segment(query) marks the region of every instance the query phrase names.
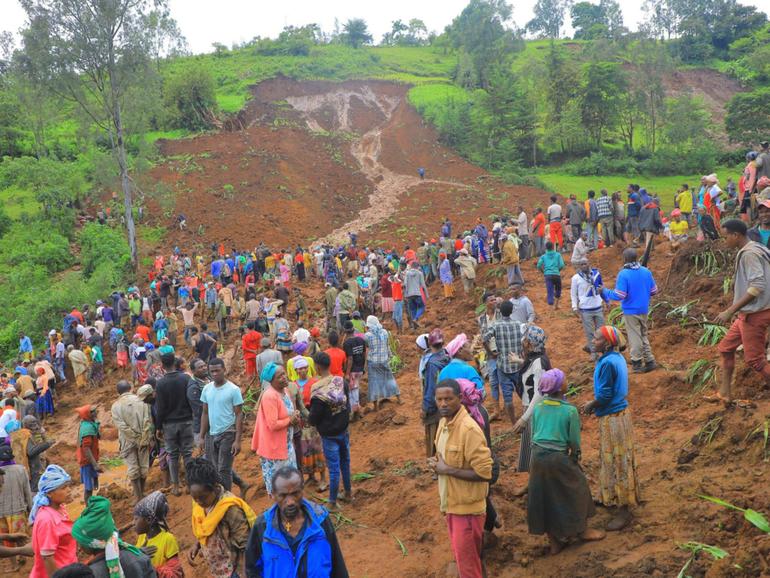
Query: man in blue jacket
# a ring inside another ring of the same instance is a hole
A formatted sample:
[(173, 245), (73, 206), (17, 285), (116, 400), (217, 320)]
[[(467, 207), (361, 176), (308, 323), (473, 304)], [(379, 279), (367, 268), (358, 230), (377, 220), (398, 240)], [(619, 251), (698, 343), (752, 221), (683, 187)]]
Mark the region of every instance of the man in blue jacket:
[(651, 296), (656, 294), (658, 290), (651, 271), (638, 262), (637, 249), (629, 248), (623, 251), (624, 266), (617, 276), (615, 290), (602, 289), (602, 297), (606, 300), (620, 301), (627, 333), (633, 372), (638, 373), (644, 373), (652, 371), (657, 368), (648, 337), (648, 315)]
[(246, 550), (246, 578), (258, 578), (279, 576), (287, 578), (348, 578), (348, 573), (335, 531), (327, 510), (320, 505), (305, 499), (303, 495), (304, 486), (302, 474), (293, 466), (285, 466), (274, 472), (272, 481), (274, 505), (258, 518), (251, 530)]

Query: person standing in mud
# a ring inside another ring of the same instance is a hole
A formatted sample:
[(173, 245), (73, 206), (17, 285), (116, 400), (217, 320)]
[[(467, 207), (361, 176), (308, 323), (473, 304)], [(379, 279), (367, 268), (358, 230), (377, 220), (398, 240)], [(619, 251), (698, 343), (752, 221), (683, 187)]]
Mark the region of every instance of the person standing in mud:
[(628, 248), (623, 251), (624, 265), (616, 280), (616, 286), (614, 290), (602, 289), (602, 296), (604, 300), (620, 301), (625, 325), (628, 333), (628, 341), (630, 348), (630, 355), (633, 373), (645, 373), (655, 370), (657, 366), (649, 341), (648, 328), (648, 317), (650, 298), (658, 292), (656, 283), (650, 270), (640, 264), (637, 259), (638, 255), (636, 248)]
[(144, 495), (146, 477), (148, 473), (153, 429), (150, 407), (141, 400), (133, 393), (131, 384), (127, 380), (122, 380), (117, 383), (118, 400), (111, 406), (111, 413), (113, 421), (118, 430), (120, 454), (127, 464), (127, 476), (131, 483), (135, 500), (139, 501)]
[(459, 576), (463, 578), (482, 578), (485, 574), (481, 557), (484, 526), (487, 508), (486, 498), (489, 490), (489, 481), (492, 477), (493, 459), (482, 429), (463, 405), (460, 384), (455, 380), (449, 379), (438, 382), (435, 392), (435, 403), (441, 417), (435, 439), (436, 456), (428, 458), (428, 465), (438, 477), (438, 486), (441, 513), (445, 514), (450, 541)]
[(599, 499), (604, 506), (616, 509), (616, 514), (606, 527), (607, 531), (618, 531), (626, 527), (633, 519), (629, 509), (638, 505), (640, 498), (632, 421), (627, 399), (628, 391), (628, 367), (621, 352), (625, 350), (626, 344), (622, 332), (613, 326), (602, 326), (594, 335), (593, 344), (594, 350), (601, 355), (596, 365), (594, 373), (594, 399), (583, 406), (583, 413), (595, 414), (599, 421), (600, 462), (599, 485)]
[(750, 400), (732, 400), (732, 381), (735, 365), (735, 353), (741, 344), (744, 348), (744, 358), (747, 365), (762, 375), (766, 382), (770, 381), (770, 366), (766, 358), (765, 345), (768, 327), (770, 327), (770, 289), (767, 284), (770, 277), (770, 250), (760, 243), (748, 239), (746, 223), (735, 218), (722, 222), (722, 231), (728, 249), (737, 249), (733, 304), (716, 317), (716, 323), (728, 324), (737, 315), (718, 347), (722, 362), (722, 377), (720, 389), (715, 394), (704, 397), (707, 401), (721, 402), (727, 405), (736, 404), (740, 406), (750, 406)]

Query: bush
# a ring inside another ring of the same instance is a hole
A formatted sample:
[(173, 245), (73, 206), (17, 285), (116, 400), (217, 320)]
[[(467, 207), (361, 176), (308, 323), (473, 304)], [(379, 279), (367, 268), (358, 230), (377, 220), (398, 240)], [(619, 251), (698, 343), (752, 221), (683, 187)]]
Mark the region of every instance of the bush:
[(204, 130), (210, 128), (216, 111), (215, 82), (209, 70), (201, 67), (187, 67), (169, 79), (165, 91), (165, 101), (167, 110), (172, 121), (172, 127), (196, 131)]
[[(73, 258), (68, 239), (57, 232), (50, 230), (50, 224), (45, 221), (40, 221), (27, 225), (20, 223), (14, 224), (0, 241), (0, 261), (5, 270), (25, 265), (54, 273), (67, 267), (73, 262)], [(26, 289), (25, 283), (19, 285), (13, 284), (14, 289)]]
[(703, 174), (712, 171), (717, 164), (720, 151), (713, 146), (706, 144), (684, 152), (679, 151), (669, 147), (663, 147), (657, 150), (651, 157), (640, 164), (641, 171), (646, 174), (656, 175)]
[(130, 263), (130, 253), (128, 244), (121, 232), (108, 226), (95, 223), (88, 223), (82, 230), (79, 237), (81, 252), (81, 260), (83, 275), (90, 278), (101, 264), (110, 264), (116, 273), (120, 275), (128, 271)]
[(633, 175), (640, 173), (639, 161), (631, 157), (623, 158), (612, 158), (600, 152), (592, 152), (588, 157), (566, 164), (563, 169), (566, 172), (582, 176), (594, 176), (614, 174)]

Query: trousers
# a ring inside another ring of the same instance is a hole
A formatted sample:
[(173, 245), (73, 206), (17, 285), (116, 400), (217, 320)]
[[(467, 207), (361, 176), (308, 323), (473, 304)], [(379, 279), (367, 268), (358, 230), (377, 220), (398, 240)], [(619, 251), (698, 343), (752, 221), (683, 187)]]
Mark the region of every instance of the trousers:
[(485, 518), (485, 514), (473, 515), (445, 514), (451, 545), (457, 566), (459, 578), (482, 578), (483, 574), (481, 557), (483, 532)]
[(205, 456), (217, 469), (219, 474), (220, 482), (225, 489), (230, 491), (233, 482), (232, 467), (234, 457), (231, 452), (235, 439), (235, 430), (234, 428), (215, 435), (207, 435), (205, 441)]
[(322, 437), (322, 446), (329, 473), (329, 503), (336, 503), (339, 489), (340, 473), (346, 494), (350, 495), (351, 488), (350, 454), (349, 435), (349, 431), (343, 433), (336, 436)]
[(164, 442), (166, 451), (169, 455), (169, 471), (172, 483), (175, 485), (179, 485), (179, 457), (181, 456), (185, 465), (191, 459), (194, 441), (192, 421), (184, 422), (172, 422), (163, 424), (163, 430)]
[(595, 350), (593, 346), (593, 337), (595, 333), (604, 323), (603, 313), (601, 308), (594, 310), (581, 310), (580, 312), (587, 345), (591, 353), (595, 353)]
[(648, 320), (646, 314), (640, 315), (632, 315), (624, 314), (624, 320), (627, 331), (631, 362), (642, 362), (646, 364), (655, 361), (649, 341), (648, 332)]

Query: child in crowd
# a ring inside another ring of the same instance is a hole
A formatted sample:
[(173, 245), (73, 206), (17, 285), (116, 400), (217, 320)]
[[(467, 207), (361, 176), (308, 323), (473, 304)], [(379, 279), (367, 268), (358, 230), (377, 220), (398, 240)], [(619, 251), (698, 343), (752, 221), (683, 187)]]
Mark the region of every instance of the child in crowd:
[(184, 578), (184, 573), (179, 556), (179, 548), (177, 540), (174, 535), (170, 533), (166, 519), (169, 509), (167, 498), (161, 491), (155, 491), (145, 497), (137, 503), (134, 509), (134, 527), (137, 534), (137, 548), (151, 547), (155, 551), (151, 554), (152, 564), (159, 578)]

